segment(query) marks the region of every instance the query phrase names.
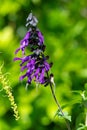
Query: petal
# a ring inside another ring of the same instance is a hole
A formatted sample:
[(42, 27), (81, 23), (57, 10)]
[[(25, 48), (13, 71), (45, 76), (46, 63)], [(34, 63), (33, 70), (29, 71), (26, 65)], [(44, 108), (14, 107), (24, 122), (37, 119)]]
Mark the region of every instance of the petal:
[(27, 32), (25, 36), (21, 41), (22, 42), (20, 42), (22, 46), (25, 40), (26, 43), (26, 40), (27, 42), (30, 36), (30, 32)]
[(35, 73), (34, 74), (35, 77), (39, 74), (40, 70), (40, 68), (37, 68)]
[(39, 79), (40, 82), (43, 80), (45, 72), (44, 68), (40, 74)]
[(33, 72), (34, 71), (30, 69), (32, 68), (28, 68), (27, 72), (27, 76), (30, 76)]
[(31, 59), (31, 56), (26, 56), (22, 58), (22, 63), (19, 65), (21, 66), (27, 61)]
[(26, 44), (25, 43), (25, 39), (20, 46), (20, 49), (24, 48)]
[(34, 78), (34, 74), (32, 74), (31, 76), (32, 80)]
[(21, 78), (18, 79), (22, 80), (28, 75), (26, 74), (19, 77)]
[(30, 85), (32, 80), (31, 77), (28, 77), (28, 82)]
[(24, 38), (25, 39), (29, 39), (30, 35), (30, 32), (27, 32)]
[(22, 58), (22, 61), (27, 61), (31, 59), (31, 56), (26, 56)]
[(30, 41), (26, 40), (25, 45), (28, 46), (29, 42)]
[(24, 56), (25, 52), (24, 48), (20, 49), (22, 50), (22, 53)]
[(16, 55), (20, 49), (19, 47), (15, 52)]
[(46, 83), (45, 82), (45, 80), (43, 79), (39, 82), (42, 84)]
[(28, 67), (26, 66), (22, 66), (21, 68), (21, 72), (22, 71)]
[(22, 58), (15, 57), (14, 60), (14, 61), (18, 60), (22, 60)]
[(36, 60), (32, 59), (27, 63), (27, 67), (30, 67), (32, 69), (35, 65), (35, 61)]
[(42, 44), (44, 42), (44, 38), (41, 32), (39, 31), (38, 30), (38, 35), (40, 43)]
[(45, 61), (44, 63), (46, 71), (49, 71), (50, 67), (50, 65)]

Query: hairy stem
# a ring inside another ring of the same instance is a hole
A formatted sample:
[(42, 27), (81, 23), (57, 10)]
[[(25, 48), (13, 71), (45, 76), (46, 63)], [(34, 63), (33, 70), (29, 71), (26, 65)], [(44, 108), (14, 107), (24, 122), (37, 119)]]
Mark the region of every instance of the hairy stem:
[(8, 97), (10, 102), (11, 102), (11, 108), (13, 109), (14, 113), (14, 115), (17, 121), (19, 119), (19, 115), (16, 103), (15, 104), (14, 96), (12, 94), (10, 86), (8, 82), (9, 82), (5, 76), (7, 74), (3, 74), (1, 70), (3, 66), (0, 66), (0, 81), (2, 85), (2, 87), (5, 91)]
[[(50, 86), (53, 97), (58, 107), (58, 108), (62, 115), (64, 117), (64, 115), (64, 114), (60, 105), (57, 99), (55, 94), (51, 83), (50, 82)], [(70, 130), (71, 130), (70, 125), (68, 121), (64, 118), (66, 122), (67, 129)]]

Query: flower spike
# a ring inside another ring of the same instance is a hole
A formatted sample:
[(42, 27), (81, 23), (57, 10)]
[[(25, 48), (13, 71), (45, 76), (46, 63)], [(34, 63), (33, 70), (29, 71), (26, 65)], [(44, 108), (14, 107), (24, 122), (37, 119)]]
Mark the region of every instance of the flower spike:
[[(31, 83), (33, 79), (36, 83), (43, 84), (45, 85), (43, 86), (47, 86), (51, 82), (49, 74), (48, 74), (50, 69), (52, 65), (52, 63), (48, 63), (48, 61), (47, 61), (49, 57), (50, 56), (45, 56), (44, 53), (46, 45), (45, 47), (44, 42), (44, 38), (42, 34), (38, 28), (37, 27), (38, 20), (37, 19), (32, 13), (30, 13), (26, 21), (27, 21), (27, 22), (26, 26), (30, 29), (29, 30), (21, 41), (20, 43), (20, 47), (17, 49), (15, 53), (17, 54), (20, 51), (22, 51), (22, 56), (21, 58), (17, 57), (14, 58), (14, 61), (20, 60), (21, 62), (22, 63), (20, 65), (22, 73), (26, 68), (26, 73), (20, 77), (20, 80), (23, 80), (26, 76), (27, 78), (27, 83), (30, 84), (31, 84)], [(29, 55), (24, 54), (26, 53), (25, 48), (26, 48), (29, 47), (31, 52), (31, 54)]]
[[(21, 42), (20, 46), (16, 51), (16, 53), (21, 50), (23, 55), (22, 56), (21, 58), (16, 57), (14, 60), (17, 61), (17, 60), (21, 60), (21, 65), (20, 63), (21, 71), (24, 71), (26, 68), (26, 73), (20, 77), (20, 80), (23, 80), (26, 76), (27, 78), (26, 89), (28, 85), (32, 83), (32, 79), (33, 80), (36, 82), (36, 86), (38, 84), (43, 84), (45, 86), (50, 85), (50, 88), (54, 99), (58, 108), (62, 114), (63, 118), (64, 116), (64, 114), (60, 105), (55, 95), (55, 93), (53, 87), (54, 86), (55, 88), (54, 78), (53, 74), (50, 74), (49, 71), (51, 68), (53, 64), (52, 62), (50, 63), (48, 63), (49, 56), (45, 56), (44, 52), (46, 47), (44, 44), (44, 38), (42, 34), (38, 28), (37, 27), (38, 20), (36, 18), (32, 13), (30, 13), (27, 19), (26, 27), (30, 28), (28, 30), (28, 31), (25, 36)], [(28, 48), (26, 47), (30, 48), (30, 50), (31, 54), (27, 56), (25, 53), (25, 48)], [(68, 130), (72, 130), (70, 128), (70, 126), (66, 119), (65, 119)]]

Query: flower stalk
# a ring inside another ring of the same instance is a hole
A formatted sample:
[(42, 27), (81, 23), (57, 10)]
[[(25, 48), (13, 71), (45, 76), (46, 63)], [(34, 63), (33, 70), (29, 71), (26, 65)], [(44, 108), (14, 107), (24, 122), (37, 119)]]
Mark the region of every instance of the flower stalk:
[[(51, 83), (50, 82), (50, 87), (54, 100), (58, 107), (58, 108), (62, 115), (63, 118), (64, 116), (64, 114), (60, 105), (57, 99), (55, 94)], [(71, 130), (69, 122), (64, 118), (66, 123), (67, 129), (70, 130)]]
[(11, 108), (13, 109), (15, 118), (17, 121), (19, 118), (19, 116), (17, 106), (16, 104), (13, 96), (11, 90), (8, 79), (7, 79), (5, 75), (7, 75), (2, 73), (2, 67), (4, 66), (1, 66), (0, 69), (0, 81), (2, 85), (3, 89), (3, 91), (4, 89), (8, 97), (11, 104)]
[[(25, 36), (21, 41), (20, 44), (20, 46), (15, 52), (16, 55), (21, 49), (22, 53), (22, 57), (21, 58), (17, 57), (14, 58), (14, 61), (20, 60), (21, 62), (20, 67), (22, 72), (24, 72), (25, 69), (26, 71), (26, 73), (20, 77), (20, 80), (23, 80), (26, 76), (28, 79), (26, 84), (31, 84), (31, 83), (33, 79), (36, 83), (37, 84), (43, 84), (45, 86), (50, 85), (51, 91), (55, 101), (58, 107), (58, 108), (62, 114), (63, 118), (64, 116), (64, 114), (60, 105), (55, 95), (52, 85), (56, 86), (55, 85), (54, 80), (53, 76), (54, 77), (52, 73), (50, 74), (49, 75), (49, 70), (50, 70), (53, 64), (52, 62), (50, 63), (48, 63), (49, 56), (45, 56), (44, 53), (46, 46), (44, 44), (44, 38), (41, 32), (40, 31), (37, 27), (37, 26), (38, 21), (35, 16), (32, 15), (32, 13), (30, 13), (27, 19), (27, 22), (26, 27), (30, 28), (28, 30), (28, 31)], [(31, 54), (26, 56), (25, 50), (28, 46), (30, 49)], [(68, 130), (71, 130), (69, 125), (66, 119), (65, 119)]]

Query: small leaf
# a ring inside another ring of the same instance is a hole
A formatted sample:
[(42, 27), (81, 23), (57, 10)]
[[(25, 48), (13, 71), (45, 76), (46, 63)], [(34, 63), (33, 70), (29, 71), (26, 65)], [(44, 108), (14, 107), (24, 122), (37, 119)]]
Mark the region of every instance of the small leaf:
[(58, 115), (58, 117), (61, 117), (66, 119), (71, 122), (71, 116), (67, 114), (69, 113), (67, 112), (63, 112), (63, 114), (58, 110), (55, 115), (55, 116)]
[(83, 124), (79, 124), (79, 128), (75, 129), (78, 130), (87, 130), (87, 126), (86, 126)]
[(71, 117), (72, 116), (68, 115), (68, 112), (64, 112), (64, 118), (71, 122)]
[(76, 97), (78, 98), (74, 98), (69, 102), (63, 105), (62, 108), (63, 109), (69, 106), (71, 106), (77, 103), (81, 104), (80, 103), (82, 102), (81, 97)]
[(82, 91), (80, 90), (74, 90), (70, 92), (75, 93), (81, 95)]
[(64, 116), (64, 118), (71, 122), (71, 116), (67, 115), (68, 116)]

